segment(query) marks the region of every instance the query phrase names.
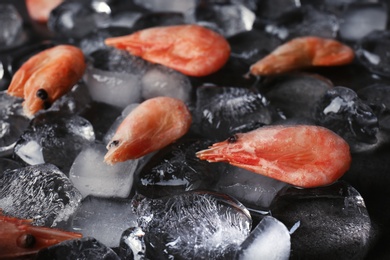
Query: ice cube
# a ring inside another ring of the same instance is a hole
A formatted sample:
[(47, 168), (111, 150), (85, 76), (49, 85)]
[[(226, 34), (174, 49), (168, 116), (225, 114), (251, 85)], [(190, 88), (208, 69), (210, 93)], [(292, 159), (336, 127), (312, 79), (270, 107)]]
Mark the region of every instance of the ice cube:
[(176, 12), (184, 12), (188, 10), (189, 9), (194, 7), (196, 3), (196, 0), (134, 0), (134, 3), (152, 11), (157, 12), (171, 11)]
[(227, 194), (235, 198), (249, 208), (257, 210), (264, 210), (268, 209), (276, 195), (284, 188), (289, 187), (286, 183), (258, 174), (248, 171), (244, 169), (229, 165), (225, 165), (224, 170), (221, 172), (219, 180), (215, 187), (219, 192)]
[(163, 26), (177, 25), (181, 25), (185, 24), (185, 18), (183, 13), (179, 12), (165, 11), (167, 12), (158, 12), (146, 13), (142, 15), (136, 20), (134, 24), (133, 29), (138, 30), (144, 29), (152, 27)]
[(15, 146), (14, 151), (15, 155), (23, 161), (29, 164), (38, 164), (44, 162), (53, 164), (60, 168), (67, 175), (71, 166), (78, 153), (82, 150), (83, 146), (93, 142), (95, 139), (93, 128), (90, 122), (79, 116), (65, 113), (58, 111), (49, 111), (38, 115), (32, 120), (28, 128), (20, 137)]
[(361, 39), (356, 45), (355, 49), (357, 58), (362, 65), (367, 69), (373, 73), (379, 75), (383, 76), (388, 77), (390, 76), (390, 58), (387, 54), (389, 53), (390, 49), (390, 31), (374, 31)]
[(94, 143), (82, 150), (74, 161), (69, 173), (69, 177), (73, 184), (81, 193), (85, 197), (89, 195), (93, 195), (99, 197), (114, 197), (125, 198), (129, 196), (133, 181), (134, 172), (138, 164), (138, 160), (129, 160), (125, 162), (119, 163), (112, 166), (104, 163), (104, 155), (106, 154), (107, 150), (103, 144), (99, 143)]
[(20, 218), (27, 219), (33, 219), (33, 225), (56, 226), (58, 222), (65, 221), (73, 214), (78, 207), (82, 197), (78, 190), (74, 187), (70, 181), (56, 166), (49, 164), (39, 164), (41, 165), (29, 166), (12, 170), (8, 170), (4, 172), (0, 173), (0, 207), (4, 213)]
[(40, 250), (34, 259), (39, 260), (51, 260), (55, 259), (59, 260), (82, 259), (117, 260), (121, 260), (114, 251), (94, 238), (89, 237), (85, 237), (85, 238), (69, 240), (65, 241), (53, 246)]
[(362, 39), (363, 37), (376, 30), (385, 30), (387, 26), (388, 14), (384, 3), (364, 3), (362, 4), (357, 3), (348, 5), (342, 16), (340, 18), (340, 36), (343, 40), (350, 41), (356, 41)]
[(215, 138), (221, 140), (228, 138), (232, 133), (231, 131), (235, 128), (245, 125), (259, 122), (263, 124), (269, 124), (272, 119), (272, 114), (269, 108), (267, 99), (258, 92), (249, 89), (230, 87), (205, 86), (197, 88), (197, 96), (196, 109), (194, 112), (194, 122), (198, 132), (202, 135), (208, 138)]
[(379, 145), (377, 137), (378, 129), (378, 121), (377, 117), (369, 106), (359, 99), (356, 93), (351, 89), (343, 87), (335, 87), (325, 92), (323, 97), (319, 100), (315, 115), (316, 115), (315, 120), (320, 125), (330, 129), (345, 139), (349, 144), (351, 148), (351, 151), (360, 151), (374, 148)]
[(207, 139), (191, 138), (183, 138), (156, 153), (142, 169), (136, 178), (135, 185), (137, 192), (151, 198), (156, 198), (180, 193), (186, 191), (200, 189), (208, 189), (212, 187), (218, 177), (217, 170), (218, 165), (212, 165), (197, 158), (194, 153), (210, 146), (213, 142)]
[(160, 96), (167, 96), (179, 99), (186, 103), (189, 102), (192, 92), (192, 86), (190, 81), (187, 76), (181, 73), (167, 67), (160, 65), (152, 65), (143, 76), (141, 80), (141, 84), (142, 96), (143, 99), (148, 99)]
[(17, 46), (21, 44), (27, 40), (27, 36), (23, 28), (23, 20), (21, 16), (17, 10), (14, 5), (8, 4), (0, 4), (0, 24), (2, 25), (0, 29), (0, 49), (4, 49)]
[(261, 87), (271, 105), (278, 108), (288, 118), (297, 117), (301, 117), (314, 119), (317, 106), (317, 104), (321, 99), (327, 90), (331, 89), (332, 83), (323, 78), (314, 75), (302, 74), (286, 74), (267, 81), (267, 83), (262, 85)]
[(144, 240), (144, 236), (145, 234), (140, 227), (134, 227), (128, 229), (124, 231), (122, 235), (118, 254), (122, 260), (141, 260), (145, 259), (145, 254), (146, 248)]
[(146, 253), (147, 257), (152, 256), (159, 259), (171, 259), (176, 258), (185, 259), (189, 259), (195, 256), (200, 259), (222, 259), (236, 250), (237, 246), (243, 242), (249, 233), (251, 226), (251, 218), (246, 208), (242, 206), (239, 202), (226, 195), (209, 192), (193, 191), (159, 199), (145, 199), (135, 198), (134, 201), (138, 218), (139, 225), (145, 233)]
[(279, 260), (288, 260), (290, 255), (291, 246), (290, 235), (288, 230), (286, 226), (275, 218), (270, 216), (265, 216), (261, 221), (254, 229), (248, 237), (240, 246), (240, 248), (236, 255), (235, 259), (240, 260), (252, 260), (256, 259)]
[(186, 20), (190, 23), (196, 23), (202, 25), (206, 27), (215, 28), (218, 32), (226, 37), (232, 36), (241, 32), (248, 31), (252, 29), (256, 16), (252, 11), (245, 6), (240, 4), (210, 4), (206, 5), (199, 5), (198, 7), (187, 13)]
[(312, 259), (321, 256), (322, 259), (346, 259), (363, 258), (370, 245), (372, 228), (371, 221), (365, 205), (364, 201), (359, 192), (346, 182), (341, 181), (329, 186), (309, 189), (303, 189), (291, 188), (278, 198), (271, 208), (272, 216), (285, 224), (290, 230), (299, 220), (300, 224), (291, 237), (291, 258), (296, 259)]
[(72, 231), (79, 232), (86, 236), (94, 237), (107, 246), (112, 247), (118, 247), (121, 239), (121, 234), (130, 227), (136, 227), (137, 223), (136, 216), (133, 212), (132, 207), (131, 200), (116, 199), (98, 198), (91, 196), (89, 196), (82, 200), (81, 204), (72, 219)]

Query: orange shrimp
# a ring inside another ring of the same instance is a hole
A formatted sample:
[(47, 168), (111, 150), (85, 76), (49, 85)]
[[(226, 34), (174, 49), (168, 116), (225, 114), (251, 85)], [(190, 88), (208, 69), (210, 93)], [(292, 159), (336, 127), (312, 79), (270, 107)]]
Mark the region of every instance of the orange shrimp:
[(316, 37), (301, 37), (292, 40), (278, 47), (270, 54), (257, 62), (250, 67), (250, 73), (253, 75), (271, 75), (278, 74), (302, 68), (313, 66), (334, 66), (347, 64), (352, 62), (354, 58), (354, 51), (349, 47), (335, 40)]
[(188, 130), (192, 121), (191, 115), (187, 107), (181, 100), (169, 97), (156, 97), (145, 101), (135, 108), (123, 121), (119, 126), (115, 134), (110, 142), (107, 146), (108, 151), (104, 158), (105, 163), (112, 164), (130, 159), (135, 159), (154, 151), (161, 149), (184, 135)]
[(43, 23), (47, 22), (51, 11), (56, 7), (64, 1), (62, 0), (25, 0), (27, 10), (31, 18), (36, 21)]
[(306, 188), (327, 185), (332, 183), (342, 176), (349, 168), (351, 161), (349, 146), (343, 139), (333, 132), (323, 127), (302, 125), (298, 126), (273, 126), (265, 127), (243, 134), (237, 134), (225, 141), (217, 143), (205, 150), (197, 152), (197, 158), (211, 162), (228, 162), (233, 165), (297, 186)]
[(52, 228), (33, 226), (31, 224), (32, 220), (20, 219), (3, 215), (0, 210), (0, 259), (19, 259), (36, 254), (40, 249), (54, 245), (66, 240), (81, 238), (82, 234), (64, 231)]
[(139, 56), (148, 61), (161, 64), (181, 72), (189, 76), (205, 76), (217, 71), (226, 63), (230, 55), (230, 46), (224, 37), (206, 28), (196, 25), (180, 25), (176, 26), (157, 27), (141, 30), (130, 35), (106, 39), (104, 44), (120, 49), (126, 50), (135, 56)]
[(69, 91), (82, 76), (86, 67), (82, 51), (77, 47), (69, 45), (60, 45), (43, 51), (33, 56), (20, 67), (13, 77), (7, 92), (8, 94), (19, 97), (24, 98), (23, 106), (25, 114), (29, 116), (44, 108), (48, 108), (57, 99)]

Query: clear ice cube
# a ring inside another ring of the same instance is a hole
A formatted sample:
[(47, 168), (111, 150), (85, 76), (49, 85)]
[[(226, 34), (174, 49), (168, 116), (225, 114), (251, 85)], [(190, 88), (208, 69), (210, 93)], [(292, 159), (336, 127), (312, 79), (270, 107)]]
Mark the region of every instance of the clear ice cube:
[(0, 25), (1, 23), (0, 32), (0, 49), (3, 49), (17, 46), (23, 43), (27, 38), (23, 28), (23, 20), (21, 16), (17, 10), (14, 5), (8, 4), (0, 4)]
[(171, 11), (174, 12), (184, 12), (188, 10), (189, 9), (194, 7), (197, 1), (195, 0), (134, 0), (134, 3), (152, 11), (157, 12)]
[(93, 142), (95, 138), (94, 130), (90, 122), (82, 117), (61, 112), (62, 111), (49, 111), (38, 115), (32, 120), (29, 126), (20, 137), (14, 149), (14, 154), (23, 161), (28, 164), (51, 163), (57, 166), (67, 175), (71, 166), (78, 153), (82, 150), (83, 146)]
[(27, 219), (33, 219), (33, 225), (55, 226), (62, 221), (66, 221), (76, 210), (80, 202), (82, 197), (80, 193), (72, 184), (68, 177), (55, 166), (50, 164), (41, 164), (39, 165), (29, 166), (12, 170), (7, 170), (4, 172), (0, 173), (0, 207), (4, 213), (20, 218)]
[(81, 201), (81, 204), (72, 218), (71, 227), (73, 231), (81, 233), (85, 236), (89, 236), (95, 238), (107, 246), (112, 247), (118, 247), (121, 239), (121, 234), (128, 228), (137, 226), (137, 220), (136, 216), (133, 212), (131, 200), (118, 199), (98, 198), (91, 196), (89, 196)]
[(134, 177), (133, 176), (138, 164), (138, 160), (131, 160), (113, 165), (107, 165), (104, 161), (104, 155), (106, 154), (107, 150), (103, 144), (95, 143), (87, 147), (86, 147), (79, 153), (70, 169), (69, 176), (70, 179), (74, 185), (81, 193), (85, 197), (89, 195), (93, 195), (99, 197), (114, 197), (125, 198), (129, 196), (132, 186)]
[(119, 252), (118, 254), (122, 260), (141, 260), (145, 259), (145, 255), (146, 247), (144, 240), (144, 236), (145, 234), (141, 228), (137, 227), (133, 227), (126, 230), (122, 233), (122, 235), (120, 243)]

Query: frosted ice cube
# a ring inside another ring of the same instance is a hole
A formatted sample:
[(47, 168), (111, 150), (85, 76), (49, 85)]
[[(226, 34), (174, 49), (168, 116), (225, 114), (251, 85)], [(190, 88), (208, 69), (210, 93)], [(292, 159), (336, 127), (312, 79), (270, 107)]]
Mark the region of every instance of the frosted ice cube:
[(279, 260), (288, 260), (290, 255), (291, 246), (290, 235), (288, 230), (286, 226), (275, 218), (266, 215), (251, 233), (248, 237), (240, 246), (240, 248), (236, 255), (236, 260), (252, 260), (256, 259)]
[(142, 96), (143, 99), (148, 99), (160, 96), (167, 96), (179, 99), (185, 102), (189, 102), (192, 91), (192, 86), (190, 81), (188, 77), (179, 72), (161, 65), (152, 65), (143, 76), (141, 80)]
[(89, 196), (82, 200), (82, 201), (72, 220), (72, 227), (73, 231), (82, 233), (85, 236), (90, 236), (96, 238), (104, 244), (110, 247), (118, 247), (119, 245), (122, 233), (128, 228), (137, 226), (136, 216), (133, 212), (131, 202), (130, 200), (112, 199), (97, 198)]
[(82, 197), (78, 190), (74, 187), (70, 181), (56, 166), (49, 164), (39, 164), (41, 165), (30, 166), (13, 170), (8, 170), (0, 174), (0, 207), (5, 213), (19, 218), (28, 219), (33, 219), (34, 225), (56, 226), (58, 222), (65, 221), (73, 214), (79, 205)]
[(104, 156), (107, 151), (104, 144), (95, 143), (83, 149), (76, 158), (69, 172), (69, 178), (84, 197), (91, 195), (102, 197), (118, 197), (125, 198), (129, 196), (133, 181), (134, 172), (138, 164), (138, 160), (131, 160), (113, 165), (107, 165), (104, 161)]
[(174, 258), (189, 259), (195, 256), (201, 259), (216, 259), (226, 257), (235, 251), (236, 247), (243, 242), (249, 233), (252, 221), (248, 211), (237, 201), (226, 195), (210, 192), (193, 191), (159, 199), (134, 198), (139, 225), (145, 231), (146, 254), (161, 259)]

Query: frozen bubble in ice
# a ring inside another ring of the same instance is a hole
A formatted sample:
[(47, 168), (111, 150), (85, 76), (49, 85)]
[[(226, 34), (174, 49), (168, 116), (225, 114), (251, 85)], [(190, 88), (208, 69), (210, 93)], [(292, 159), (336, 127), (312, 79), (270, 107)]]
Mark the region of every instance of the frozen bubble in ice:
[(90, 122), (79, 116), (65, 113), (58, 111), (49, 111), (38, 115), (32, 120), (29, 126), (20, 137), (15, 146), (14, 150), (14, 154), (23, 161), (31, 165), (39, 164), (44, 162), (53, 164), (60, 168), (67, 175), (74, 160), (83, 147), (83, 146), (93, 142), (95, 139), (93, 128)]
[(181, 193), (185, 191), (200, 189), (208, 189), (215, 183), (218, 176), (217, 171), (218, 164), (212, 165), (196, 157), (195, 153), (212, 145), (212, 141), (204, 139), (188, 138), (184, 138), (172, 144), (156, 153), (142, 169), (136, 178), (135, 185), (137, 192), (151, 198), (156, 198)]
[(27, 127), (30, 121), (23, 113), (22, 103), (23, 99), (16, 97), (10, 96), (3, 90), (0, 94), (0, 156), (7, 156), (12, 154), (15, 145), (20, 136)]
[(190, 12), (187, 13), (186, 20), (190, 23), (196, 23), (200, 25), (214, 29), (226, 37), (227, 37), (246, 31), (250, 31), (252, 28), (256, 17), (254, 12), (253, 12), (245, 6), (240, 4), (210, 4), (206, 5), (199, 5), (194, 9)]
[(268, 209), (278, 192), (288, 186), (286, 183), (261, 175), (248, 171), (244, 169), (229, 165), (226, 165), (224, 170), (221, 172), (218, 183), (215, 186), (218, 191), (229, 195), (235, 198), (249, 208), (257, 210), (263, 210)]
[(255, 123), (270, 124), (272, 117), (266, 98), (258, 92), (243, 88), (229, 87), (205, 86), (197, 88), (197, 96), (196, 109), (194, 112), (194, 122), (200, 134), (209, 138), (215, 138), (221, 140), (228, 138), (231, 134), (232, 130), (240, 126)]
[(18, 46), (27, 40), (27, 36), (23, 28), (23, 20), (21, 16), (17, 10), (14, 5), (8, 4), (0, 4), (0, 25), (1, 23), (0, 32), (0, 50)]
[(351, 89), (343, 87), (334, 87), (326, 92), (318, 103), (315, 120), (320, 125), (330, 129), (345, 139), (349, 144), (352, 152), (363, 150), (370, 149), (378, 143), (377, 135), (378, 131), (378, 121), (377, 117), (369, 106), (359, 99), (356, 93)]
[(186, 103), (190, 100), (190, 97), (192, 93), (192, 86), (189, 78), (185, 75), (179, 72), (164, 66), (160, 65), (152, 65), (143, 76), (141, 80), (142, 99), (148, 99), (160, 96), (167, 96), (179, 99)]
[(357, 3), (348, 5), (340, 18), (340, 35), (341, 39), (348, 41), (356, 41), (362, 39), (363, 37), (376, 30), (385, 30), (387, 25), (388, 16), (387, 9), (384, 3)]
[(345, 182), (341, 181), (326, 187), (322, 187), (310, 189), (303, 189), (291, 188), (278, 198), (271, 208), (272, 216), (283, 222), (290, 230), (297, 222), (301, 222), (299, 226), (294, 232), (291, 237), (291, 255), (292, 259), (314, 259), (321, 255), (321, 259), (358, 259), (363, 258), (371, 242), (370, 238), (372, 229), (370, 218), (363, 199), (357, 190)]
[(239, 250), (236, 255), (235, 259), (240, 260), (252, 260), (256, 259), (279, 260), (288, 260), (290, 255), (291, 246), (290, 235), (289, 231), (286, 226), (275, 218), (270, 216), (265, 216), (261, 221), (254, 229), (248, 237), (240, 246)]
[(65, 1), (52, 10), (47, 23), (48, 27), (57, 37), (64, 38), (72, 38), (79, 39), (83, 37), (92, 31), (97, 27), (102, 27), (107, 26), (109, 18), (109, 14), (106, 12), (100, 12), (91, 5), (89, 1)]
[(121, 239), (121, 235), (127, 228), (137, 226), (137, 220), (132, 208), (131, 200), (100, 198), (89, 196), (82, 200), (80, 207), (77, 210), (72, 219), (72, 230), (83, 234), (83, 236), (89, 236), (97, 239), (104, 244), (110, 247), (118, 247)]
[(128, 229), (123, 232), (121, 237), (119, 249), (119, 253), (118, 254), (122, 260), (141, 260), (145, 259), (145, 255), (146, 247), (144, 240), (144, 236), (145, 234), (141, 228), (137, 227), (133, 227)]
[(29, 166), (12, 170), (8, 170), (4, 172), (0, 173), (0, 207), (4, 213), (20, 218), (27, 219), (33, 219), (33, 225), (56, 226), (57, 222), (65, 221), (73, 214), (79, 205), (82, 197), (78, 190), (74, 187), (70, 181), (56, 166), (49, 164), (39, 164), (41, 165)]
[(282, 75), (269, 80), (263, 84), (262, 88), (267, 90), (264, 94), (272, 106), (279, 108), (287, 118), (296, 117), (314, 118), (317, 102), (322, 98), (326, 91), (332, 87), (332, 83), (327, 80), (318, 76), (307, 74), (285, 74), (287, 75)]
[(162, 12), (169, 11), (180, 12), (184, 12), (191, 8), (195, 6), (197, 1), (195, 0), (134, 0), (134, 3), (141, 6), (154, 12)]
[(238, 202), (227, 195), (199, 191), (197, 192), (188, 192), (169, 197), (158, 199), (135, 199), (136, 211), (139, 218), (139, 224), (145, 233), (146, 253), (147, 257), (152, 256), (159, 259), (190, 259), (195, 256), (199, 259), (222, 259), (236, 250), (237, 246), (241, 244), (246, 238), (249, 233), (251, 226), (251, 218), (247, 209)]
[(139, 30), (148, 28), (152, 27), (163, 26), (180, 25), (185, 24), (185, 21), (183, 13), (179, 12), (153, 12), (151, 13), (146, 13), (139, 17), (134, 24), (133, 28), (136, 30)]
[(81, 193), (85, 197), (89, 195), (93, 195), (99, 197), (116, 197), (125, 198), (129, 196), (133, 181), (134, 170), (137, 168), (138, 160), (131, 160), (113, 165), (107, 165), (104, 161), (104, 155), (106, 154), (107, 150), (103, 144), (95, 143), (83, 149), (76, 158), (69, 172), (69, 177), (73, 184)]
[(325, 11), (321, 11), (311, 6), (303, 6), (284, 14), (273, 22), (266, 25), (265, 30), (269, 33), (278, 36), (282, 41), (304, 36), (314, 36), (328, 38), (336, 38), (339, 28), (339, 23), (337, 17), (331, 13)]
[(390, 31), (374, 31), (361, 39), (357, 44), (355, 48), (355, 51), (358, 61), (370, 71), (375, 74), (387, 77), (390, 77), (390, 57), (388, 54), (390, 51)]
[(106, 103), (118, 107), (123, 108), (132, 103), (141, 102), (141, 80), (147, 68), (147, 62), (138, 57), (128, 54), (127, 52), (113, 49), (104, 49), (94, 52), (91, 56), (94, 61), (88, 65), (84, 79), (88, 87), (91, 96), (94, 101)]
[(72, 114), (79, 114), (83, 112), (92, 101), (91, 97), (90, 97), (88, 89), (84, 82), (80, 82), (73, 86), (73, 87), (70, 91), (55, 101), (49, 109), (49, 111), (53, 111), (53, 110), (57, 111), (68, 112)]
[(84, 237), (86, 238), (68, 240), (60, 243), (56, 245), (40, 250), (34, 259), (37, 260), (69, 260), (74, 259), (93, 260), (120, 260), (116, 253), (110, 248), (94, 238), (88, 237)]

